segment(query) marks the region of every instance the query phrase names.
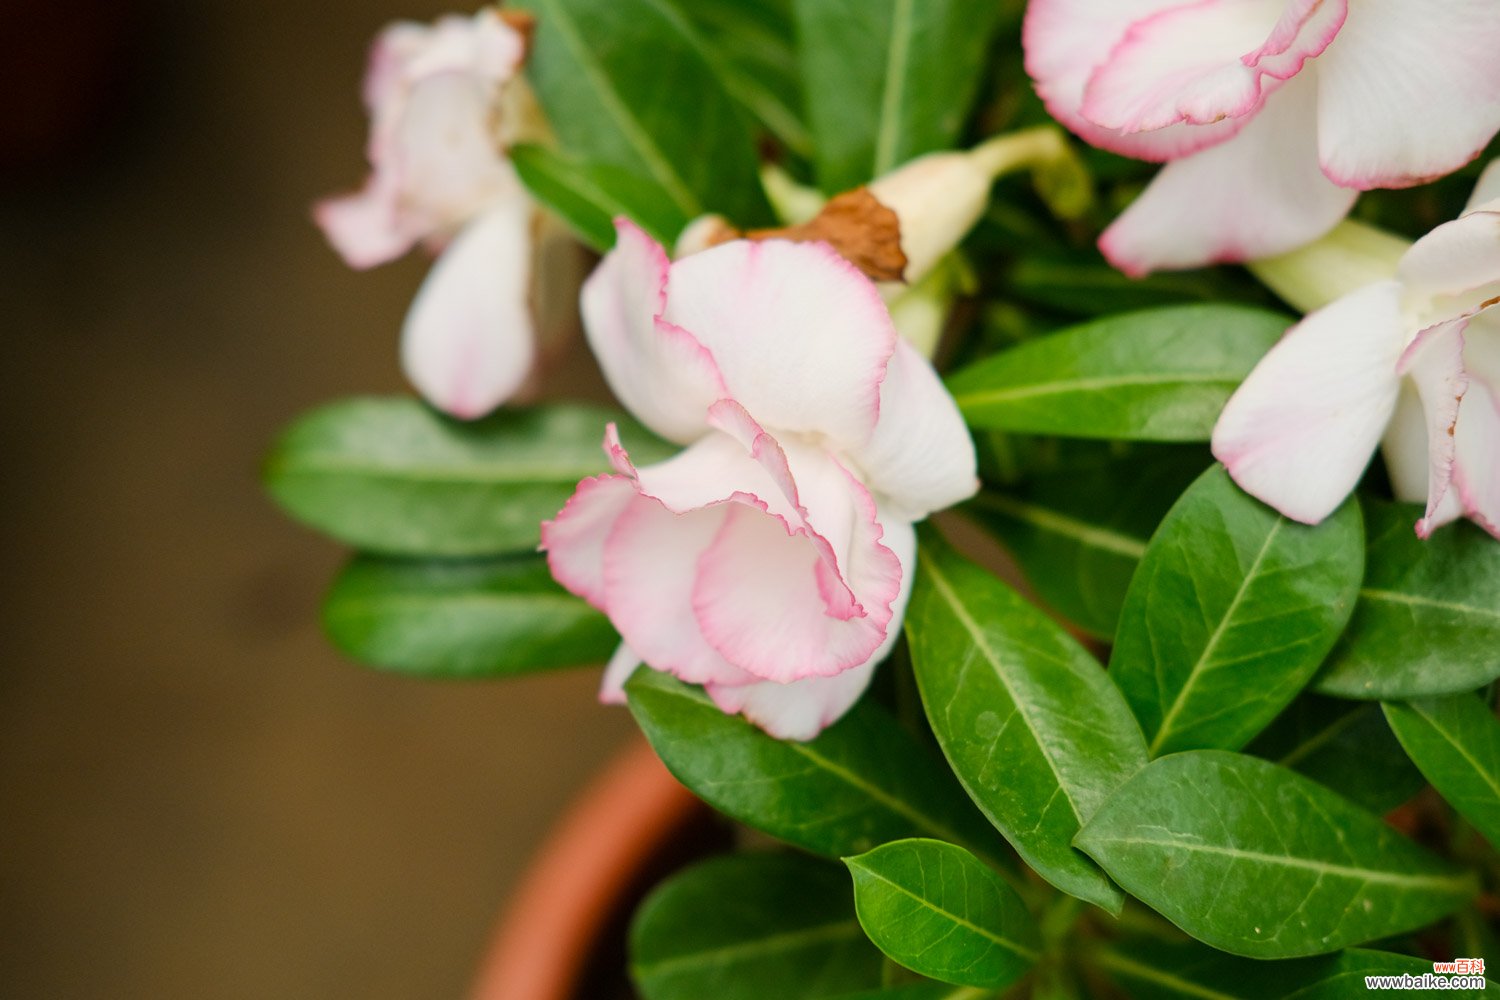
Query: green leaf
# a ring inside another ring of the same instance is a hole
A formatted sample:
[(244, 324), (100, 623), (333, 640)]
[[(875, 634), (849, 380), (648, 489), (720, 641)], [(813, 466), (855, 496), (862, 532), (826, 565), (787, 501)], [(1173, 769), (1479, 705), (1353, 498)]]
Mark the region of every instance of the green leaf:
[(811, 122), (820, 184), (826, 192), (835, 193), (864, 184), (925, 153), (955, 146), (969, 113), (1001, 5), (992, 0), (793, 0), (808, 115)]
[(1375, 703), (1326, 698), (1309, 692), (1300, 696), (1247, 748), (1247, 752), (1302, 773), (1375, 813), (1383, 814), (1407, 801), (1427, 784), (1425, 778), (1412, 764)]
[(669, 248), (689, 220), (666, 192), (654, 182), (608, 164), (576, 163), (538, 145), (517, 145), (510, 150), (510, 158), (524, 184), (536, 200), (564, 219), (584, 243), (601, 252), (613, 247), (615, 239), (614, 218), (624, 215), (642, 227), (651, 237)]
[(1039, 958), (1041, 942), (1035, 922), (1016, 892), (974, 856), (958, 846), (927, 839), (911, 839), (886, 844), (862, 855), (845, 859), (854, 883), (856, 909), (861, 925), (874, 943), (889, 957), (915, 972), (948, 983), (998, 989), (1015, 981)]
[(1353, 611), (1363, 567), (1362, 533), (1358, 506), (1350, 502), (1316, 528), (1294, 523), (1239, 490), (1220, 465), (1205, 472), (1174, 506), (1155, 535), (1127, 593), (1109, 671), (1142, 724), (1153, 756), (1184, 749), (1207, 748), (1239, 749), (1263, 728), (1306, 686)]
[(762, 125), (791, 151), (804, 159), (812, 155), (812, 142), (805, 119), (790, 0), (690, 0), (681, 7), (684, 14), (697, 26), (711, 49), (719, 55), (713, 62), (728, 90)]
[(1173, 502), (1212, 461), (1198, 446), (1136, 446), (1121, 456), (1094, 467), (1032, 476), (1002, 492), (984, 491), (963, 509), (1002, 542), (1014, 557), (1041, 599), (1074, 625), (1106, 641), (1114, 636), (1127, 587), (1151, 536)]
[(691, 219), (710, 211), (720, 212), (741, 226), (773, 222), (758, 179), (758, 163), (750, 128), (716, 76), (702, 41), (674, 6), (665, 0), (524, 0), (538, 21), (527, 71), (539, 101), (567, 156), (591, 165), (606, 164), (650, 180), (668, 195), (682, 217)]
[(1455, 910), (1476, 893), (1476, 879), (1406, 840), (1385, 823), (1308, 778), (1254, 757), (1213, 750), (1178, 753), (1150, 763), (1101, 806), (1074, 842), (1125, 888), (1195, 938), (1226, 952), (1256, 958), (1288, 958), (1319, 954), (1422, 927)]
[(1386, 718), (1412, 760), (1442, 796), (1494, 846), (1500, 847), (1500, 721), (1483, 701), (1471, 694), (1383, 705)]
[(620, 641), (606, 617), (553, 582), (544, 558), (532, 555), (461, 561), (414, 561), (364, 555), (353, 558), (336, 580), (323, 607), (323, 622), (335, 645), (352, 658), (374, 666), (431, 677), (485, 677), (517, 674), (552, 668), (605, 662)]
[(1500, 544), (1466, 520), (1442, 528), (1424, 542), (1415, 536), (1413, 526), (1422, 513), (1421, 506), (1364, 500), (1368, 541), (1365, 580), (1350, 625), (1314, 683), (1322, 693), (1352, 698), (1398, 700), (1471, 691), (1500, 677)]
[(815, 853), (838, 858), (866, 852), (879, 844), (912, 836), (927, 836), (963, 844), (991, 861), (1003, 858), (1003, 847), (944, 767), (882, 708), (867, 699), (812, 742), (778, 741), (742, 718), (723, 714), (702, 691), (654, 670), (638, 669), (626, 685), (630, 708), (650, 742), (674, 776), (715, 808), (754, 828)]
[(922, 699), (936, 736), (964, 787), (1030, 866), (1057, 888), (1117, 913), (1124, 899), (1095, 864), (1070, 846), (1072, 837), (1103, 800), (1147, 760), (1141, 733), (1122, 698), (1093, 658), (1058, 626), (989, 573), (966, 561), (929, 533), (921, 541), (918, 572), (906, 618), (906, 629)]
[(470, 556), (534, 550), (539, 542), (539, 523), (556, 515), (582, 478), (608, 471), (601, 444), (605, 425), (613, 419), (642, 465), (672, 453), (633, 422), (604, 409), (569, 405), (504, 410), (482, 420), (467, 423), (450, 419), (412, 399), (389, 397), (342, 400), (304, 415), (283, 434), (267, 460), (264, 476), (268, 489), (281, 506), (297, 520), (360, 549), (392, 555)]
[(861, 992), (857, 994), (841, 995), (833, 1000), (993, 1000), (1000, 995), (993, 990), (936, 983), (919, 983)]
[(1291, 324), (1280, 314), (1242, 306), (1187, 305), (1112, 316), (1021, 344), (971, 365), (951, 377), (947, 382), (967, 421), (974, 427), (1079, 437), (1157, 441), (1207, 441), (1222, 408), (1241, 381)]
[[(1390, 952), (1354, 949), (1317, 957), (1277, 961), (1255, 961), (1223, 954), (1194, 944), (1170, 945), (1157, 942), (1130, 941), (1090, 951), (1090, 960), (1128, 990), (1133, 1000), (1341, 1000), (1368, 995), (1363, 977), (1370, 975), (1394, 976), (1432, 974), (1433, 962)], [(1483, 990), (1444, 990), (1445, 995), (1482, 999)]]
[(632, 976), (645, 1000), (768, 1000), (812, 1000), (879, 986), (883, 959), (864, 937), (856, 918), (843, 874), (836, 866), (790, 853), (746, 853), (712, 859), (675, 876), (655, 890), (638, 911), (629, 934)]
[(1181, 305), (1188, 302), (1225, 302), (1265, 293), (1223, 267), (1186, 272), (1159, 272), (1143, 278), (1131, 278), (1108, 264), (1091, 248), (1086, 256), (1061, 256), (1055, 253), (1040, 255), (1031, 250), (1010, 269), (1005, 286), (1005, 296), (1043, 305), (1073, 316), (1100, 316), (1128, 311)]

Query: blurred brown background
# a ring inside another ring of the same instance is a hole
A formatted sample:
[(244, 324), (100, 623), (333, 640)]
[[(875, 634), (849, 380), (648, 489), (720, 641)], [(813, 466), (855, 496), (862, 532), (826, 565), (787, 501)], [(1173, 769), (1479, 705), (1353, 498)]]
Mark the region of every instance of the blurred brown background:
[(402, 390), (395, 353), (397, 325), (426, 265), (415, 259), (362, 275), (345, 270), (307, 219), (310, 200), (360, 182), (365, 124), (357, 94), (367, 40), (389, 18), (431, 16), (447, 8), (430, 0), (198, 0), (192, 3), (7, 0), (0, 12), (9, 57), (0, 66), (0, 296), (6, 332), (1, 402), (5, 582), (0, 675), (1, 997), (440, 998), (463, 992), (501, 903), (558, 810), (633, 728), (625, 713), (595, 705), (593, 671), (477, 685), (426, 684), (369, 672), (339, 660), (319, 635), (316, 606), (342, 553), (279, 516), (257, 487), (256, 464), (276, 430), (300, 411), (341, 394)]

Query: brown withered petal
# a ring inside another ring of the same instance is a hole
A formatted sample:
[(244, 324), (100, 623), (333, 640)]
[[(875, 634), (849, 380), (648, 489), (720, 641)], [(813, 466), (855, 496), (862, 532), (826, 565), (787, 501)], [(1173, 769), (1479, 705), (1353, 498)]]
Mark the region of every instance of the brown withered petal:
[(709, 246), (739, 238), (755, 240), (783, 239), (795, 242), (825, 242), (874, 281), (902, 281), (907, 264), (907, 258), (901, 247), (899, 218), (894, 211), (882, 203), (865, 187), (860, 187), (831, 198), (818, 215), (808, 222), (789, 227), (754, 230), (742, 234), (727, 226), (709, 237)]
[(528, 11), (503, 8), (497, 11), (499, 18), (509, 27), (521, 36), (526, 57), (530, 55), (532, 48), (536, 24), (536, 17)]

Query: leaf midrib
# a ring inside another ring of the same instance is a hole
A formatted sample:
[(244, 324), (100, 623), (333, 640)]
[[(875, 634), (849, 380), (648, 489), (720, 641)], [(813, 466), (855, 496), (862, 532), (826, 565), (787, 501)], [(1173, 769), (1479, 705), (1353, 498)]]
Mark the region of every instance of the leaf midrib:
[(282, 460), (271, 471), (271, 476), (314, 476), (343, 475), (362, 478), (452, 484), (497, 485), (551, 485), (555, 483), (577, 484), (577, 479), (600, 474), (598, 465), (581, 465), (569, 467), (537, 465), (499, 468), (484, 465), (453, 467), (422, 465), (391, 465), (368, 460), (325, 455)]
[(859, 865), (861, 871), (928, 909), (1020, 956), (1034, 962), (1040, 958), (1039, 952), (978, 925), (967, 919), (936, 904), (929, 899), (914, 892), (897, 882), (881, 874), (867, 865)]
[(1199, 1000), (1245, 1000), (1244, 997), (1221, 992), (1183, 978), (1175, 974), (1135, 960), (1109, 949), (1097, 949), (1094, 957), (1104, 968), (1135, 975)]
[(800, 950), (808, 946), (847, 937), (858, 940), (863, 937), (863, 931), (856, 919), (841, 921), (754, 939), (720, 947), (666, 958), (650, 963), (636, 963), (635, 968), (639, 976), (664, 974), (662, 970), (677, 971), (684, 967), (725, 965), (746, 957)]
[(612, 82), (593, 56), (590, 48), (557, 0), (535, 0), (547, 9), (550, 23), (556, 26), (560, 36), (584, 74), (594, 86), (600, 105), (614, 121), (627, 141), (636, 151), (652, 174), (682, 211), (691, 219), (704, 214), (704, 209), (681, 176), (676, 172), (619, 95)]
[(1433, 875), (1415, 875), (1342, 865), (1289, 855), (1279, 855), (1215, 844), (1122, 837), (1087, 837), (1090, 845), (1107, 844), (1175, 849), (1196, 853), (1211, 854), (1286, 868), (1293, 868), (1325, 875), (1409, 888), (1426, 888), (1467, 892), (1474, 885), (1469, 873), (1449, 876)]
[(954, 393), (955, 399), (962, 411), (981, 405), (990, 405), (1024, 399), (1116, 388), (1175, 385), (1221, 385), (1235, 386), (1244, 380), (1244, 373), (1202, 373), (1184, 372), (1095, 376), (1017, 386), (1007, 388)]
[(1474, 757), (1469, 753), (1466, 747), (1447, 730), (1442, 727), (1436, 720), (1417, 703), (1408, 703), (1414, 712), (1419, 716), (1472, 767), (1475, 772), (1489, 787), (1496, 796), (1496, 800), (1500, 802), (1500, 782)]
[(877, 132), (873, 177), (881, 177), (895, 167), (897, 143), (900, 132), (899, 123), (900, 111), (905, 99), (915, 4), (915, 0), (896, 0), (892, 16), (891, 34), (888, 46), (879, 124)]
[(1040, 505), (997, 494), (982, 494), (970, 503), (980, 509), (990, 509), (1004, 516), (1009, 516), (1040, 529), (1071, 539), (1085, 546), (1138, 561), (1143, 558), (1147, 549), (1146, 541), (1109, 529), (1100, 527)]
[(1359, 596), (1364, 599), (1451, 611), (1461, 614), (1492, 618), (1500, 621), (1500, 609), (1492, 609), (1380, 588), (1367, 588), (1360, 589)]

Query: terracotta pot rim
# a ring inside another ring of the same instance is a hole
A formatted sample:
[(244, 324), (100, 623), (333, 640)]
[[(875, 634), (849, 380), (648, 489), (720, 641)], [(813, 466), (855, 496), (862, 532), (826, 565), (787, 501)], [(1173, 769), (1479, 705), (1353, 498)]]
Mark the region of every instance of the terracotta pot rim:
[(637, 737), (589, 785), (554, 828), (530, 866), (497, 927), (470, 996), (472, 1000), (573, 1000), (581, 973), (606, 923), (642, 868), (662, 844), (704, 812), (705, 807), (670, 775), (646, 742)]

